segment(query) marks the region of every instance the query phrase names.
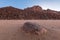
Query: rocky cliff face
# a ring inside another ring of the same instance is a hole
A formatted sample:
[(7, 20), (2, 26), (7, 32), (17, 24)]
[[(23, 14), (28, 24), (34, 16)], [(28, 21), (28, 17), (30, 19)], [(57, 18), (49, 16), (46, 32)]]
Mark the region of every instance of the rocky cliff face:
[(42, 8), (39, 6), (32, 6), (34, 7), (27, 8), (24, 10), (28, 10), (36, 12), (42, 12)]
[(0, 19), (60, 19), (60, 12), (59, 11), (55, 11), (50, 9), (45, 10), (41, 8), (43, 7), (38, 6), (28, 7), (30, 8), (21, 9), (15, 8), (11, 6), (7, 6), (9, 7), (4, 7), (0, 8)]

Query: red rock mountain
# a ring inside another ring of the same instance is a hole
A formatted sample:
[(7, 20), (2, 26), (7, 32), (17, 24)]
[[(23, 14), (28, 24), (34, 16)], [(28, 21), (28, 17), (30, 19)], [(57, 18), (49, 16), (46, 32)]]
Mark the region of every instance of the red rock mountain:
[(7, 6), (9, 7), (4, 7), (0, 8), (0, 19), (60, 19), (60, 11), (56, 11), (49, 9), (45, 10), (41, 8), (43, 7), (37, 6), (29, 7), (24, 9), (20, 9), (12, 7), (13, 6)]
[(36, 12), (42, 12), (42, 8), (39, 6), (35, 6), (27, 8), (24, 10), (28, 10)]

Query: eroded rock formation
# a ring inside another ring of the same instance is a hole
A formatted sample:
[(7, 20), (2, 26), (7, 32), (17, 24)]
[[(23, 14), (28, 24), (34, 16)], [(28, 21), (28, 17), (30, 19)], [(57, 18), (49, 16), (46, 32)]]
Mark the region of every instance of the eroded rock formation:
[(13, 8), (15, 7), (9, 6), (8, 7), (4, 7), (0, 8), (0, 19), (60, 19), (60, 12), (59, 11), (55, 11), (50, 9), (45, 10), (41, 7), (39, 6), (35, 6), (23, 9)]

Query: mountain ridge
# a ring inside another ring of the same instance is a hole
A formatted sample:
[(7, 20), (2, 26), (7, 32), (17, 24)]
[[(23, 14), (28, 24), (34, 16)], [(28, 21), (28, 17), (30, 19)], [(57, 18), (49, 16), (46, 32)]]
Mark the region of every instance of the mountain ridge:
[(8, 7), (4, 7), (0, 8), (0, 19), (60, 19), (60, 11), (51, 10), (51, 9), (44, 10), (42, 7), (38, 6), (34, 6), (23, 9), (16, 8), (11, 6), (6, 6)]

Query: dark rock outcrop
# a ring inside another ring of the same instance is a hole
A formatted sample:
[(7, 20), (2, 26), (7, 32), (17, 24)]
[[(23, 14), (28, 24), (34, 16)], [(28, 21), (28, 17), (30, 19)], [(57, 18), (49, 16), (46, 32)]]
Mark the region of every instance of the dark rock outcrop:
[(30, 22), (25, 22), (23, 26), (21, 28), (24, 33), (27, 33), (35, 35), (40, 35), (40, 36), (47, 33), (47, 29), (42, 26), (41, 26), (38, 24)]
[(38, 32), (41, 30), (40, 25), (29, 22), (25, 22), (22, 28), (24, 32), (33, 34), (37, 34), (38, 36)]

